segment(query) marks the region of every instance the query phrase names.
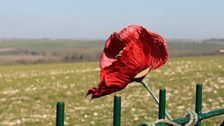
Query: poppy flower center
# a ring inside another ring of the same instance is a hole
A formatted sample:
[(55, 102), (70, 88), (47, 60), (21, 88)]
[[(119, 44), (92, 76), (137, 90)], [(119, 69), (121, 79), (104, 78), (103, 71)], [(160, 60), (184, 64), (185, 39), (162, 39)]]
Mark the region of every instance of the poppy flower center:
[(120, 51), (119, 52), (115, 57), (117, 60), (120, 56), (121, 57), (122, 52), (124, 51), (126, 47), (125, 47)]

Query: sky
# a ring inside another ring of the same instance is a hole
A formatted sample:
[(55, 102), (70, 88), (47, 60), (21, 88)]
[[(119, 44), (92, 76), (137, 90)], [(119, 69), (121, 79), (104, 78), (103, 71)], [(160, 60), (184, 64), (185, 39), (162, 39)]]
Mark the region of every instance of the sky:
[(135, 24), (139, 24), (151, 31), (157, 32), (162, 35), (167, 39), (197, 39), (220, 38), (224, 38), (224, 0), (143, 0), (0, 0), (0, 38), (50, 38), (55, 39), (59, 38), (76, 39), (106, 39), (114, 32), (118, 32), (123, 28), (129, 25)]

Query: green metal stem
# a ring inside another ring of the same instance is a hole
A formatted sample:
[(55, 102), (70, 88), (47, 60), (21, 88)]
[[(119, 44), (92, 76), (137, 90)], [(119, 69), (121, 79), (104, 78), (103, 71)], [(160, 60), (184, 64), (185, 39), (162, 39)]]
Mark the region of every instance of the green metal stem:
[(153, 98), (155, 102), (159, 105), (159, 101), (155, 94), (154, 94), (152, 90), (144, 80), (140, 82), (142, 83), (140, 84), (143, 84), (144, 88), (147, 89), (147, 90)]
[(114, 96), (114, 115), (113, 122), (113, 126), (121, 126), (121, 96)]
[(57, 109), (56, 112), (57, 110), (56, 114), (57, 112), (56, 119), (56, 126), (64, 126), (64, 102), (58, 102), (57, 105)]
[[(149, 93), (152, 97), (153, 99), (157, 104), (159, 107), (159, 101), (155, 94), (154, 94), (152, 90), (144, 80), (140, 82)], [(165, 116), (166, 114), (167, 119), (172, 120), (171, 116), (165, 111)]]
[[(198, 115), (198, 118), (202, 118), (200, 116), (202, 112), (202, 84), (197, 84), (196, 89), (196, 99), (195, 103), (196, 101), (195, 107), (195, 111)], [(195, 125), (197, 126), (201, 126), (201, 121), (197, 121), (199, 122)]]

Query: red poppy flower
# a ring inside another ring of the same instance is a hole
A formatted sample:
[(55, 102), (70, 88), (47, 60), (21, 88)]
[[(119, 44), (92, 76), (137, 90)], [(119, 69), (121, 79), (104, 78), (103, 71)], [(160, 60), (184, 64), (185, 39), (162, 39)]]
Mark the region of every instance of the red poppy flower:
[[(100, 79), (100, 83), (97, 88), (90, 88), (87, 93), (87, 95), (92, 94), (92, 98), (95, 98), (110, 94), (114, 92), (118, 91), (124, 88), (131, 82), (135, 80), (140, 81), (144, 78), (147, 72), (149, 72), (149, 69), (155, 69), (166, 63), (168, 56), (168, 52), (166, 42), (163, 37), (158, 34), (154, 32), (150, 32), (143, 27), (139, 25), (132, 25), (125, 28), (118, 33), (114, 32), (109, 38), (106, 42), (104, 50), (102, 54), (100, 64), (101, 70)], [(138, 74), (145, 70), (145, 74), (139, 77)], [(139, 78), (136, 78), (136, 74), (137, 76)]]

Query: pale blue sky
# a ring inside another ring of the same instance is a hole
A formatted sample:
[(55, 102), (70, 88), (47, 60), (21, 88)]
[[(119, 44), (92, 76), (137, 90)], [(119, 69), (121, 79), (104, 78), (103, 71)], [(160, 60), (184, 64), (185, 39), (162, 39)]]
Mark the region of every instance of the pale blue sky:
[(122, 28), (131, 24), (139, 24), (145, 26), (146, 28), (161, 34), (166, 38), (194, 38), (198, 39), (215, 38), (224, 38), (224, 0), (143, 0), (69, 0), (0, 0), (0, 38), (52, 38), (97, 39), (107, 39), (112, 32), (121, 30)]

